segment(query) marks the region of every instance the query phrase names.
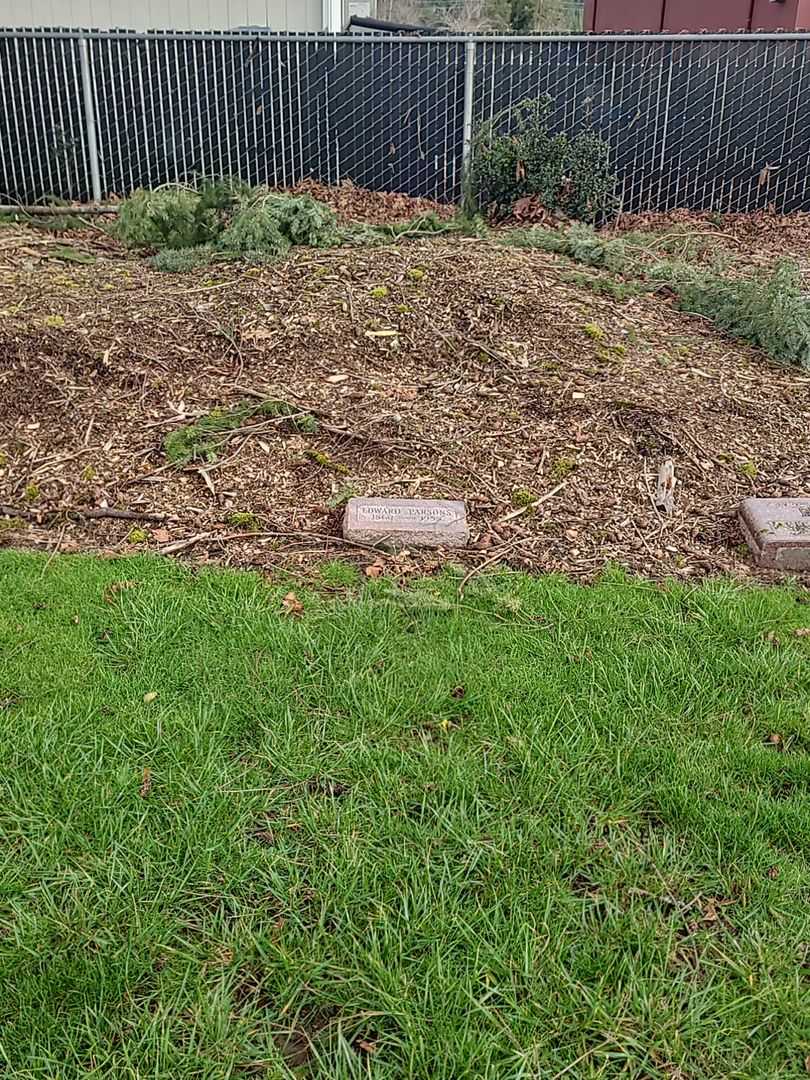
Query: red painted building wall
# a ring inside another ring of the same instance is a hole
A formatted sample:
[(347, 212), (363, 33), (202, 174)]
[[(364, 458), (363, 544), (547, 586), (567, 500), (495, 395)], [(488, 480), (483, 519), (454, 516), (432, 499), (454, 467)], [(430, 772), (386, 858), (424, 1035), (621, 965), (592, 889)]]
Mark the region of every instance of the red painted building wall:
[(621, 31), (682, 32), (756, 30), (783, 30), (810, 29), (810, 0), (585, 0), (585, 30), (591, 32)]
[[(733, 31), (750, 29), (751, 0), (714, 0), (710, 4), (704, 0), (665, 0), (662, 29), (669, 32), (692, 31), (717, 31), (722, 30)], [(774, 3), (772, 7), (783, 7), (784, 5)]]
[(772, 0), (755, 0), (752, 18), (752, 29), (770, 30), (789, 29), (810, 29), (810, 0), (787, 0), (778, 4)]

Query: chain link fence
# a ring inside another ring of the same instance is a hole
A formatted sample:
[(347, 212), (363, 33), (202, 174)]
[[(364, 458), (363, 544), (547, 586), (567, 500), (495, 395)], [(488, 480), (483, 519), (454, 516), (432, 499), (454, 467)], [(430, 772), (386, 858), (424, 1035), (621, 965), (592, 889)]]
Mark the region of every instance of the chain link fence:
[(570, 134), (591, 126), (610, 143), (625, 211), (664, 211), (679, 208), (725, 211), (810, 210), (808, 179), (810, 160), (810, 35), (550, 36), (542, 39), (337, 37), (256, 33), (148, 33), (0, 30), (0, 200), (29, 204), (51, 196), (82, 201), (123, 195), (137, 187), (232, 174), (257, 184), (288, 186), (308, 177), (332, 183), (349, 178), (360, 186), (457, 201), (473, 125), (499, 115), (507, 129), (511, 106), (545, 93), (553, 99), (552, 124)]

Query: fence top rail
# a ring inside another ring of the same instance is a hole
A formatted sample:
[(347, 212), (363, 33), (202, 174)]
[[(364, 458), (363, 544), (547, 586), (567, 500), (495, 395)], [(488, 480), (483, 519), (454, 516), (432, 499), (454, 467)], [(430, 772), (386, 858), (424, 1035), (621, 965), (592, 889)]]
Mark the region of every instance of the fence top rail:
[(519, 36), (509, 35), (417, 35), (335, 34), (280, 32), (262, 29), (189, 31), (161, 30), (138, 31), (64, 28), (22, 28), (0, 27), (0, 39), (43, 39), (188, 40), (249, 41), (264, 40), (276, 42), (370, 45), (418, 45), (475, 43), (484, 45), (493, 43), (506, 44), (582, 43), (589, 44), (633, 42), (652, 44), (660, 42), (739, 42), (772, 41), (777, 42), (810, 41), (810, 32), (789, 31), (763, 32), (643, 33), (548, 34)]

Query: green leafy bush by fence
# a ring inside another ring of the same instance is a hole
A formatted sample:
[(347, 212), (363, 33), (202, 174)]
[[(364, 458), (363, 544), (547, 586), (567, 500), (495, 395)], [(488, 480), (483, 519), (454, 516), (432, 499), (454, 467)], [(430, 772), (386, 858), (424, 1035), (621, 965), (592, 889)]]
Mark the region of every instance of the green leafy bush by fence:
[(573, 136), (561, 132), (553, 133), (549, 130), (550, 96), (524, 101), (480, 125), (474, 137), (471, 168), (468, 180), (469, 196), (478, 209), (486, 210), (495, 218), (507, 218), (518, 199), (536, 195), (547, 211), (558, 211), (571, 218), (593, 222), (607, 220), (615, 214), (618, 205), (615, 193), (617, 178), (610, 165), (610, 147), (596, 132), (585, 131)]

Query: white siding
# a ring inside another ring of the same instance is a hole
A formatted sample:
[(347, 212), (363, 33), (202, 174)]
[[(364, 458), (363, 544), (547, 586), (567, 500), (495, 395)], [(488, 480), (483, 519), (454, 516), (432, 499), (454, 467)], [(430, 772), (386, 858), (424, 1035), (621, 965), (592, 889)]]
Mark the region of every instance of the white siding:
[(57, 27), (142, 30), (153, 29), (198, 30), (259, 26), (281, 31), (323, 31), (323, 0), (139, 0), (135, 3), (130, 0), (0, 0), (0, 26), (25, 27)]

